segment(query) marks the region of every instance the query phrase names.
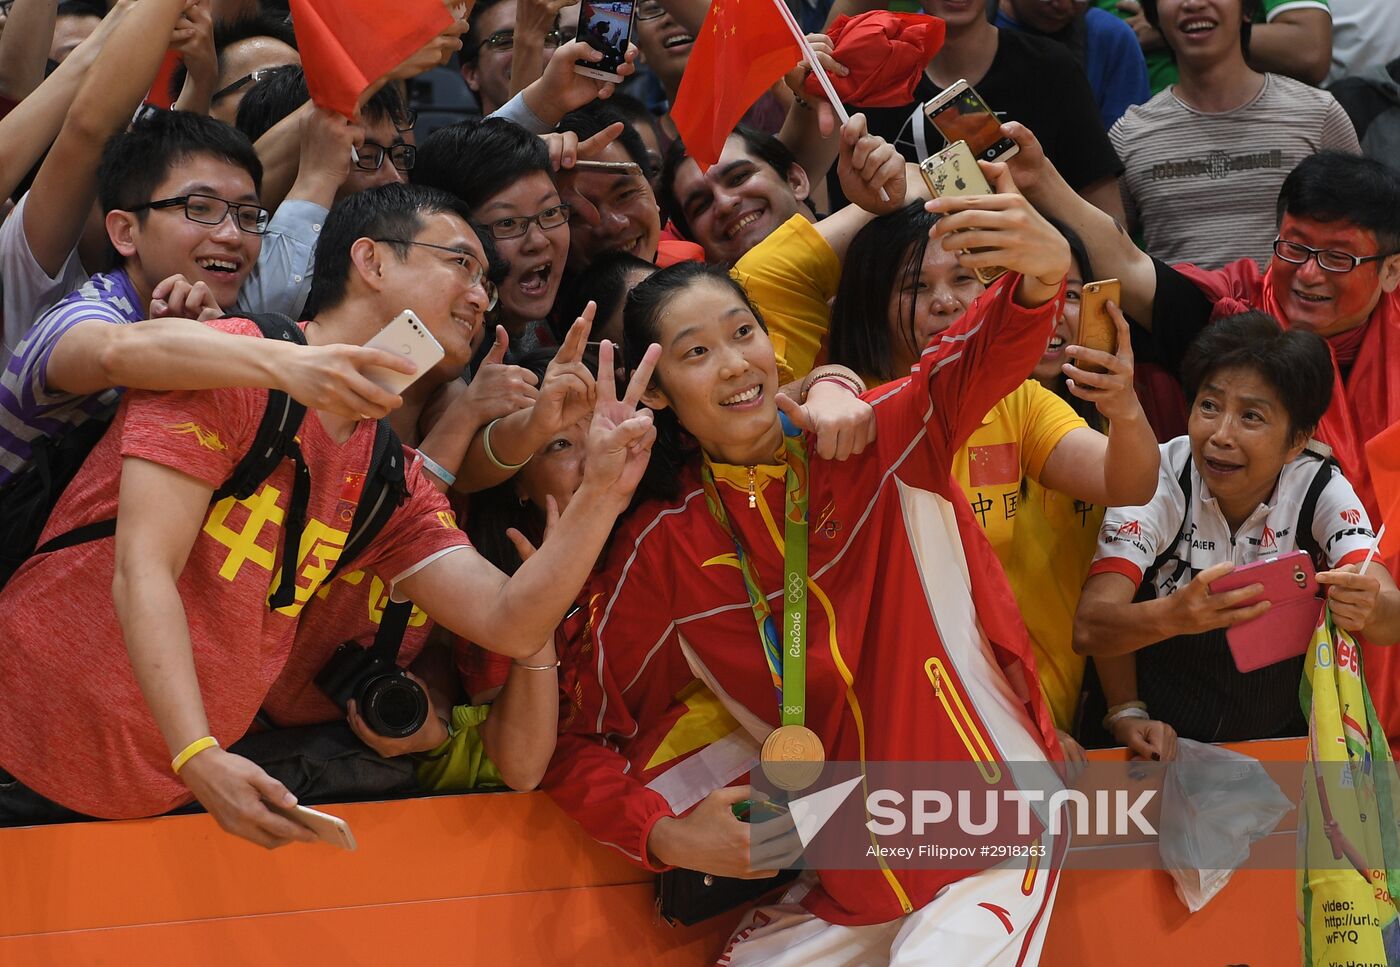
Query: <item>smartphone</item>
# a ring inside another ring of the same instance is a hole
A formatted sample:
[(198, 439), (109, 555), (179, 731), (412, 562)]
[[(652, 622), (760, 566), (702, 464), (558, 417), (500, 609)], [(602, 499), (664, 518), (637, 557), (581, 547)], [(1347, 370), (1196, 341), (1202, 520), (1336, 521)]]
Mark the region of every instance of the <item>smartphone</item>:
[(789, 810), (784, 805), (765, 800), (745, 800), (734, 805), (730, 808), (736, 818), (743, 822), (750, 823), (761, 823), (788, 814)]
[(623, 79), (616, 71), (623, 64), (633, 28), (635, 7), (635, 0), (583, 0), (576, 39), (584, 41), (603, 54), (603, 59), (597, 62), (577, 61), (574, 68), (576, 73), (599, 80), (620, 83)]
[(321, 841), (343, 849), (353, 851), (358, 847), (348, 823), (341, 818), (301, 805), (287, 807), (271, 803), (264, 800), (264, 804), (273, 812), (311, 830)]
[[(920, 163), (920, 171), (933, 197), (953, 197), (994, 194), (966, 142), (957, 141)], [(994, 266), (974, 270), (984, 285), (989, 285), (1007, 271), (1004, 267)]]
[(364, 345), (368, 348), (380, 349), (409, 358), (418, 367), (414, 374), (406, 374), (379, 367), (368, 367), (364, 373), (370, 381), (392, 393), (399, 394), (421, 376), (437, 365), (445, 355), (442, 347), (412, 310), (405, 309)]
[[(1074, 338), (1075, 345), (1116, 355), (1118, 349), (1116, 324), (1105, 307), (1109, 300), (1121, 305), (1121, 284), (1116, 278), (1083, 284), (1080, 304), (1078, 328)], [(1076, 359), (1074, 364), (1087, 371), (1100, 373), (1109, 371), (1104, 367), (1093, 364), (1080, 362)]]
[(1263, 594), (1252, 601), (1267, 600), (1271, 602), (1269, 610), (1259, 617), (1230, 627), (1225, 635), (1238, 671), (1247, 672), (1299, 656), (1305, 653), (1323, 606), (1311, 558), (1302, 550), (1248, 564), (1211, 583), (1209, 592), (1217, 594), (1257, 584), (1263, 584)]
[(980, 161), (1005, 161), (1021, 150), (1012, 139), (1001, 137), (1001, 121), (967, 80), (959, 80), (924, 106), (924, 114), (947, 142), (966, 141), (973, 157)]
[(573, 166), (567, 170), (576, 171), (593, 171), (623, 175), (644, 176), (641, 167), (634, 162), (610, 162), (591, 160), (576, 160)]

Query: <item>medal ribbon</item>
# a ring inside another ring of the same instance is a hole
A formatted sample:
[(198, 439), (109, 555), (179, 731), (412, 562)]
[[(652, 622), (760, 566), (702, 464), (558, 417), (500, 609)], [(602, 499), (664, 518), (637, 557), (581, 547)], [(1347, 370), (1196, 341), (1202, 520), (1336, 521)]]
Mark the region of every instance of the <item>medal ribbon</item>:
[(779, 702), (782, 725), (804, 725), (805, 716), (807, 595), (808, 559), (808, 509), (809, 489), (807, 453), (803, 434), (782, 415), (785, 460), (787, 467), (784, 512), (784, 571), (783, 604), (784, 632), (780, 643), (770, 607), (760, 588), (750, 555), (745, 550), (729, 519), (716, 487), (712, 469), (706, 461), (702, 466), (701, 477), (708, 507), (715, 520), (732, 540)]

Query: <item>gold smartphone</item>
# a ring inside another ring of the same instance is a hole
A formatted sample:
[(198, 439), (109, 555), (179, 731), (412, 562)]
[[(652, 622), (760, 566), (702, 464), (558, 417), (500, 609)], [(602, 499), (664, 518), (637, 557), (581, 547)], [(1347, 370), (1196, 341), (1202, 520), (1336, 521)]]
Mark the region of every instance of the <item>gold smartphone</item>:
[(642, 176), (642, 168), (634, 162), (610, 162), (580, 159), (575, 161), (574, 165), (566, 171), (593, 171), (613, 174)]
[[(1118, 278), (1084, 283), (1081, 297), (1078, 328), (1074, 339), (1075, 345), (1116, 355), (1118, 349), (1117, 326), (1105, 307), (1109, 300), (1121, 306), (1121, 286)], [(1074, 364), (1087, 371), (1101, 373), (1109, 370), (1098, 365), (1083, 363), (1076, 359)]]
[[(995, 194), (965, 141), (957, 141), (920, 163), (920, 171), (933, 197), (956, 197)], [(1006, 268), (998, 266), (974, 269), (983, 285), (989, 285), (1006, 272)]]
[(341, 818), (300, 805), (286, 807), (263, 800), (264, 804), (271, 811), (297, 824), (309, 829), (322, 841), (343, 849), (353, 851), (358, 847), (348, 823)]
[(988, 161), (1007, 161), (1020, 151), (1015, 141), (1001, 135), (1001, 121), (977, 92), (965, 79), (960, 79), (924, 105), (924, 110), (927, 117), (949, 143), (964, 139), (975, 158)]

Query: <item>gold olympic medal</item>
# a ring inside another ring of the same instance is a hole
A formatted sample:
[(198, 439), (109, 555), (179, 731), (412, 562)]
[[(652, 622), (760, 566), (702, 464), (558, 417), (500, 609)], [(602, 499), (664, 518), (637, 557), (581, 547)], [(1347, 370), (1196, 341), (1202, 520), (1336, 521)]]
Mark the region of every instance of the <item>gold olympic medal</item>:
[(820, 738), (809, 728), (799, 725), (784, 725), (775, 729), (764, 742), (760, 758), (764, 775), (775, 787), (788, 791), (799, 791), (812, 785), (821, 775), (825, 760), (824, 749)]

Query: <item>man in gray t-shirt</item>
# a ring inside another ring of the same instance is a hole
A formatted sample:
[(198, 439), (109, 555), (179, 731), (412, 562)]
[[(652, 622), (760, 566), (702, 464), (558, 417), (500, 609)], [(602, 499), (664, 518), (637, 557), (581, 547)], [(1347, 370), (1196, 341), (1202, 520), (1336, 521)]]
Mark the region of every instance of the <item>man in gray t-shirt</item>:
[(1304, 158), (1324, 148), (1360, 152), (1355, 132), (1345, 112), (1330, 94), (1281, 75), (1257, 73), (1246, 64), (1240, 29), (1244, 17), (1240, 0), (1223, 0), (1208, 11), (1170, 1), (1145, 5), (1176, 54), (1181, 79), (1145, 104), (1130, 109), (1109, 134), (1126, 170), (1121, 182), (1130, 228), (1141, 235), (1148, 253), (1170, 263), (1187, 262), (1214, 269), (1245, 256), (1267, 266), (1276, 229), (1275, 203), (1284, 178)]

